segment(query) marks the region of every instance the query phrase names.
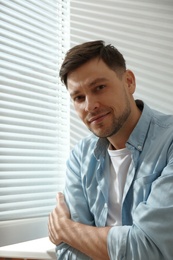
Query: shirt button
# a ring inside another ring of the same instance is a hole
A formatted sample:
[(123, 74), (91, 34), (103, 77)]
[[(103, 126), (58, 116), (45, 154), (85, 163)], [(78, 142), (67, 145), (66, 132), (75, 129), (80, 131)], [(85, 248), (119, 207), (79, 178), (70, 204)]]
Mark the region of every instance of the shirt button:
[(142, 150), (142, 146), (140, 145), (139, 144), (137, 148), (141, 151)]
[(104, 206), (104, 208), (107, 208), (107, 203), (105, 203)]

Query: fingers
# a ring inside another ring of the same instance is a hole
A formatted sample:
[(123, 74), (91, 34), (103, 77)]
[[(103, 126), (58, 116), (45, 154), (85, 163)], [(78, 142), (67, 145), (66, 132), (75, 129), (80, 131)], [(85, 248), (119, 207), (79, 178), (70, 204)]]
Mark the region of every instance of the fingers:
[(59, 221), (59, 217), (60, 219), (61, 215), (65, 215), (64, 214), (62, 210), (62, 204), (63, 206), (65, 202), (63, 193), (61, 193), (59, 192), (56, 197), (57, 199), (57, 205), (54, 210), (50, 213), (48, 222), (49, 238), (51, 242), (57, 245), (58, 244), (61, 242), (58, 233), (59, 235), (60, 230)]
[(52, 212), (49, 216), (48, 224), (49, 238), (51, 242), (55, 244), (54, 235), (54, 227), (52, 219)]
[(49, 236), (50, 241), (56, 245), (58, 245), (61, 241), (60, 242), (59, 231), (59, 223), (58, 218), (56, 213), (56, 209), (55, 208), (49, 216), (48, 224)]
[(63, 228), (63, 223), (68, 219), (70, 219), (70, 213), (66, 204), (63, 193), (59, 192), (56, 197), (57, 201), (57, 205), (50, 215), (49, 216), (48, 226), (49, 232), (49, 238), (51, 242), (57, 245), (62, 242)]
[(50, 227), (50, 222), (48, 222), (49, 238), (52, 243), (56, 244), (54, 238), (54, 234), (53, 236), (51, 225)]
[[(56, 245), (58, 245), (63, 242), (63, 236), (64, 232), (63, 225), (61, 225), (62, 222), (59, 223), (59, 219), (54, 217), (55, 210), (54, 213), (52, 212), (49, 217), (48, 226), (49, 234), (49, 238), (52, 243)], [(55, 219), (57, 220), (55, 223)]]

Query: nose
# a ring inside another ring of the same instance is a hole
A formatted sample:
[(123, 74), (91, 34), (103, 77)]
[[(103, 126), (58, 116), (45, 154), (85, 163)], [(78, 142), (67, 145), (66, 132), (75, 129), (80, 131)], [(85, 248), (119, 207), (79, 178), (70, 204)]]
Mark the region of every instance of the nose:
[(98, 107), (99, 109), (99, 101), (93, 96), (86, 96), (85, 101), (85, 111), (87, 112), (91, 112), (97, 109)]

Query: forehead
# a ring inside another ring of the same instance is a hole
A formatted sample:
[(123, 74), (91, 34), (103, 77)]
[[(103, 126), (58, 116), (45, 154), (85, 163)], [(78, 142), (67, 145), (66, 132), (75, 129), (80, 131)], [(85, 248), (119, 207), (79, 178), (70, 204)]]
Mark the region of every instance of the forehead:
[(67, 78), (67, 88), (82, 86), (90, 86), (98, 83), (102, 81), (106, 81), (107, 80), (114, 75), (114, 77), (116, 73), (107, 66), (101, 59), (96, 58), (89, 61), (82, 65), (78, 68), (70, 73), (69, 74)]

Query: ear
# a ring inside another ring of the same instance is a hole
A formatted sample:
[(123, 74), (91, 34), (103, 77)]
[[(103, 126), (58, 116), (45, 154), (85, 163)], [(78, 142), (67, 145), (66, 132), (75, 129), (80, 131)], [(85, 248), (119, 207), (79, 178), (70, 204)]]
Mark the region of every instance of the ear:
[(136, 86), (136, 81), (134, 73), (130, 70), (126, 70), (125, 74), (125, 78), (127, 89), (130, 94), (133, 94), (135, 92)]

